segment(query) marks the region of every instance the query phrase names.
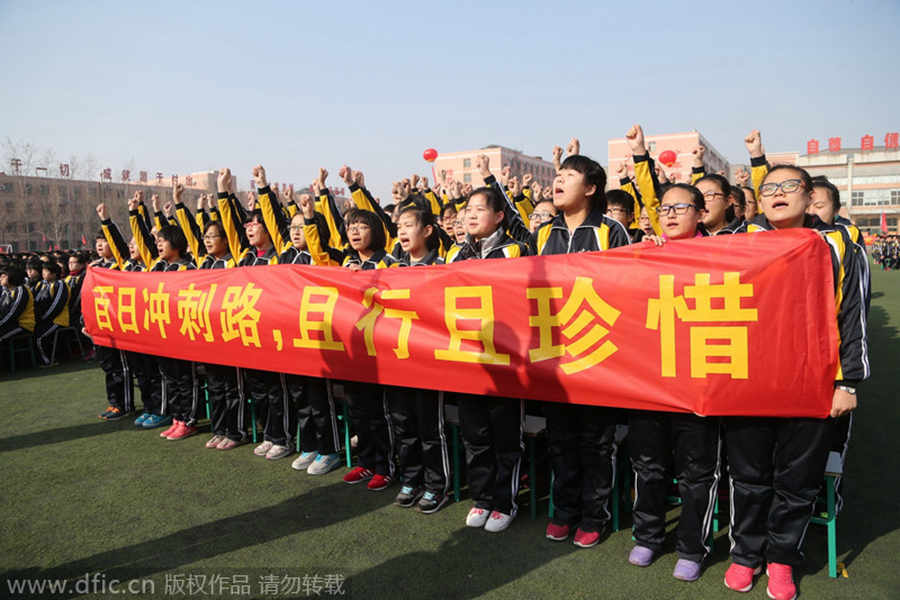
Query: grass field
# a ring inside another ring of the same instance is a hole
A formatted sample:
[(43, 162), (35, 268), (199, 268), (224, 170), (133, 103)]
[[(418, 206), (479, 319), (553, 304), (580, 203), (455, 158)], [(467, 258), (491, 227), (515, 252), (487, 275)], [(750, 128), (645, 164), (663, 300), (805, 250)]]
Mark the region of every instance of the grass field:
[[(391, 505), (398, 486), (376, 493), (341, 482), (345, 468), (317, 479), (291, 470), (289, 459), (271, 463), (252, 456), (252, 445), (225, 453), (203, 449), (209, 424), (204, 421), (200, 436), (172, 443), (125, 420), (107, 423), (95, 417), (105, 406), (100, 367), (71, 362), (50, 371), (27, 370), (11, 378), (7, 366), (0, 368), (0, 403), (5, 417), (0, 423), (0, 598), (26, 598), (29, 594), (13, 594), (9, 585), (16, 580), (68, 580), (68, 590), (43, 597), (130, 598), (131, 593), (108, 593), (111, 580), (151, 580), (156, 592), (132, 595), (147, 598), (275, 598), (259, 585), (265, 575), (288, 576), (274, 587), (280, 592), (298, 584), (294, 597), (304, 597), (303, 578), (325, 598), (339, 583), (348, 598), (611, 598), (634, 599), (671, 598), (766, 598), (764, 577), (748, 595), (726, 591), (721, 580), (729, 563), (727, 527), (719, 531), (714, 551), (699, 582), (688, 584), (672, 579), (674, 540), (669, 536), (669, 552), (645, 570), (626, 563), (631, 544), (627, 514), (622, 531), (606, 535), (600, 546), (587, 550), (545, 540), (547, 499), (540, 502), (540, 518), (531, 520), (526, 505), (509, 530), (497, 535), (463, 526), (470, 503), (463, 501), (429, 517)], [(900, 416), (897, 379), (900, 367), (900, 272), (873, 272), (873, 301), (868, 327), (873, 378), (862, 387), (845, 478), (846, 509), (838, 519), (838, 553), (850, 577), (828, 578), (825, 530), (811, 528), (805, 543), (806, 561), (796, 574), (802, 598), (900, 598), (900, 468), (897, 463)], [(202, 594), (187, 586), (187, 575), (205, 576)], [(108, 592), (86, 593), (86, 574), (95, 590), (105, 583)], [(232, 588), (246, 575), (250, 589)], [(674, 527), (677, 509), (669, 515)]]

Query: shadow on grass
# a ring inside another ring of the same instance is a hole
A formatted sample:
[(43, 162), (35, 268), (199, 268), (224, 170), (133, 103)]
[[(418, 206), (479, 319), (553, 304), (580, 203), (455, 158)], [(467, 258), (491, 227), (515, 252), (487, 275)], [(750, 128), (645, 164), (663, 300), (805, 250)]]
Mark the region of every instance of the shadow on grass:
[[(863, 553), (871, 543), (900, 528), (900, 513), (897, 509), (896, 495), (889, 491), (900, 489), (900, 472), (891, 466), (891, 457), (896, 456), (896, 437), (900, 427), (900, 409), (896, 401), (897, 376), (896, 370), (900, 355), (900, 331), (890, 323), (890, 314), (896, 314), (897, 297), (885, 298), (882, 291), (872, 295), (881, 301), (871, 307), (868, 322), (868, 332), (872, 378), (860, 385), (858, 409), (854, 412), (851, 436), (843, 480), (844, 509), (837, 519), (837, 553), (840, 561), (841, 554), (847, 553), (841, 562), (849, 569), (855, 559)], [(827, 567), (827, 535), (824, 528), (811, 526), (804, 544), (807, 562), (817, 570)]]
[(86, 362), (79, 359), (69, 359), (62, 362), (60, 366), (46, 369), (31, 368), (30, 361), (26, 363), (21, 359), (17, 357), (17, 369), (14, 375), (9, 368), (9, 359), (8, 352), (0, 352), (0, 380), (7, 382), (18, 381), (47, 376), (57, 375), (97, 369), (99, 369), (99, 363), (92, 361)]
[(115, 424), (97, 419), (97, 422), (40, 431), (0, 439), (0, 453), (65, 442), (121, 431), (126, 425), (133, 429), (141, 430), (133, 425), (133, 418), (126, 418)]
[[(366, 502), (351, 503), (339, 510), (323, 510), (315, 512), (316, 518), (297, 518), (312, 506), (333, 506), (335, 495), (348, 486), (341, 482), (307, 491), (273, 506), (268, 506), (216, 521), (188, 528), (157, 539), (142, 542), (90, 556), (51, 568), (34, 567), (0, 573), (0, 580), (67, 580), (73, 583), (84, 578), (85, 574), (97, 574), (107, 581), (118, 580), (124, 582), (178, 569), (194, 563), (308, 531), (330, 526), (370, 513), (373, 507)], [(70, 588), (66, 594), (54, 594), (53, 598), (71, 598), (81, 595)], [(276, 562), (285, 558), (277, 556)]]

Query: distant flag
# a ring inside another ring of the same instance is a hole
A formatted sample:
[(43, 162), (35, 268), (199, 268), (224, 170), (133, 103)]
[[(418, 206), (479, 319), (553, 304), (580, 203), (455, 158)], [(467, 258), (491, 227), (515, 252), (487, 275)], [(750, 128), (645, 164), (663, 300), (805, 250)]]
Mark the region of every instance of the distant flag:
[(885, 212), (882, 212), (881, 219), (881, 223), (880, 227), (883, 234), (887, 234), (888, 230)]
[(45, 244), (47, 241), (47, 239), (45, 235), (43, 233), (42, 236), (42, 240)]
[(82, 242), (83, 246), (85, 246), (87, 245), (87, 241), (85, 236), (83, 234), (82, 236)]
[(52, 249), (52, 245), (48, 245), (48, 249), (47, 252), (51, 252), (53, 248)]

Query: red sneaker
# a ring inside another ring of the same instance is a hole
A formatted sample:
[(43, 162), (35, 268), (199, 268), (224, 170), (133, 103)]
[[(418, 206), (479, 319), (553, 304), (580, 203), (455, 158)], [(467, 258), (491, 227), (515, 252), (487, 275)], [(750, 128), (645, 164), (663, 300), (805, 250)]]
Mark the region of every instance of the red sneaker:
[(795, 600), (797, 596), (796, 587), (792, 578), (792, 567), (787, 565), (776, 563), (769, 563), (767, 569), (768, 580), (767, 593), (768, 597), (774, 600)]
[(753, 577), (761, 572), (761, 567), (757, 567), (753, 569), (733, 562), (726, 572), (724, 580), (726, 587), (738, 592), (747, 592), (751, 590), (753, 586)]
[(390, 486), (393, 481), (393, 477), (389, 476), (384, 476), (379, 474), (375, 474), (373, 478), (371, 479), (367, 485), (367, 489), (374, 491), (379, 491), (385, 489)]
[(592, 527), (587, 527), (583, 529), (581, 525), (576, 531), (574, 539), (574, 544), (582, 548), (590, 548), (598, 544), (600, 540), (602, 532), (596, 530)]
[(554, 519), (548, 524), (546, 531), (546, 537), (551, 540), (556, 541), (563, 541), (567, 539), (570, 532), (570, 527), (564, 520)]
[(171, 427), (159, 434), (161, 437), (166, 438), (177, 430), (181, 426), (182, 422), (173, 419)]
[(372, 479), (375, 474), (370, 470), (360, 467), (356, 467), (346, 474), (343, 479), (347, 484), (355, 484)]
[(195, 427), (187, 426), (184, 422), (180, 422), (179, 427), (174, 431), (167, 437), (168, 440), (173, 441), (183, 439), (197, 434), (199, 430)]

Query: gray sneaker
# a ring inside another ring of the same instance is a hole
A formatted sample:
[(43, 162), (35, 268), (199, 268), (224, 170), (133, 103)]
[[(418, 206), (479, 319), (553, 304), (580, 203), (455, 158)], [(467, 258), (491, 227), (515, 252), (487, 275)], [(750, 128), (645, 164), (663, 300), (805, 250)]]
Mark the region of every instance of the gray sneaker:
[(293, 454), (293, 448), (289, 446), (273, 445), (270, 450), (266, 453), (265, 457), (269, 460), (277, 460)]
[(293, 461), (292, 468), (299, 471), (303, 471), (308, 469), (318, 456), (317, 452), (313, 451), (314, 452), (302, 452), (298, 458)]
[(308, 467), (307, 471), (309, 475), (323, 475), (339, 467), (341, 463), (341, 456), (336, 453), (324, 455), (319, 454), (313, 463)]

